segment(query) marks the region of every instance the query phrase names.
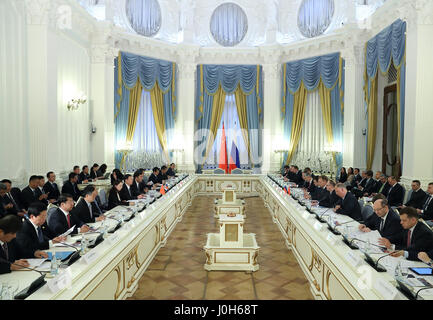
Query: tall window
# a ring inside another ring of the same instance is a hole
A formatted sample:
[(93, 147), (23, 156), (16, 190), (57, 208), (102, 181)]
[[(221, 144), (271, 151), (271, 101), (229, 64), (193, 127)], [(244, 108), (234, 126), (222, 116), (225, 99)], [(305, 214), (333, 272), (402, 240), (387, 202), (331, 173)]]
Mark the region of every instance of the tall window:
[(334, 0), (303, 0), (298, 15), (298, 25), (299, 29), (303, 36), (310, 38), (316, 37), (323, 34), (327, 30), (331, 23), (335, 8), (334, 7)]
[(234, 46), (240, 43), (246, 35), (248, 28), (248, 21), (245, 13), (240, 6), (234, 3), (224, 3), (217, 7), (211, 17), (210, 27), (211, 33), (217, 43), (223, 46)]
[(204, 166), (205, 169), (212, 169), (218, 167), (221, 144), (221, 139), (223, 124), (224, 122), (225, 133), (226, 137), (227, 153), (228, 157), (230, 157), (232, 147), (234, 142), (238, 149), (241, 168), (245, 168), (249, 167), (248, 151), (243, 137), (241, 131), (239, 118), (237, 110), (235, 96), (233, 95), (227, 95), (226, 98), (223, 114), (212, 149), (209, 153)]
[(160, 167), (163, 164), (167, 163), (160, 143), (157, 135), (151, 100), (150, 92), (143, 90), (142, 93), (136, 127), (133, 140), (133, 152), (127, 156), (126, 167), (127, 171), (134, 171), (139, 168), (151, 169), (156, 166)]
[(162, 20), (161, 15), (161, 9), (159, 4), (157, 0), (126, 0), (126, 13), (132, 28), (139, 34), (147, 37), (151, 37), (156, 35), (161, 27)]

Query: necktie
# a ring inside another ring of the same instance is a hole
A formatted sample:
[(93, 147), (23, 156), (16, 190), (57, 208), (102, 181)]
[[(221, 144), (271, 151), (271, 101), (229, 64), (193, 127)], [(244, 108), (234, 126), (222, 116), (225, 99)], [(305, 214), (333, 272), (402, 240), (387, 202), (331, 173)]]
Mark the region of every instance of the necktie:
[(423, 209), (424, 211), (427, 210), (428, 207), (432, 198), (432, 196), (429, 196), (427, 199)]
[(382, 232), (384, 225), (384, 220), (385, 219), (381, 218), (380, 228), (380, 232)]
[(40, 243), (44, 242), (44, 237), (42, 232), (42, 228), (40, 227), (38, 227), (37, 230), (38, 238)]
[(89, 207), (90, 217), (93, 218), (92, 207), (90, 203), (87, 203), (88, 207)]
[(130, 197), (132, 198), (131, 192), (129, 187), (127, 187), (128, 191)]
[(98, 200), (97, 202), (96, 198), (94, 202), (96, 207), (98, 211), (98, 213), (99, 215), (103, 213), (102, 212), (100, 208), (99, 209)]
[(70, 221), (70, 215), (68, 212), (67, 216), (68, 228), (72, 227), (71, 226)]
[(382, 193), (383, 187), (384, 189), (385, 184), (382, 184), (381, 188), (379, 189), (379, 193)]
[(3, 250), (5, 254), (6, 260), (9, 260), (8, 249), (7, 243), (5, 242), (2, 247)]
[(411, 230), (408, 230), (407, 243), (407, 248), (409, 248), (411, 244)]

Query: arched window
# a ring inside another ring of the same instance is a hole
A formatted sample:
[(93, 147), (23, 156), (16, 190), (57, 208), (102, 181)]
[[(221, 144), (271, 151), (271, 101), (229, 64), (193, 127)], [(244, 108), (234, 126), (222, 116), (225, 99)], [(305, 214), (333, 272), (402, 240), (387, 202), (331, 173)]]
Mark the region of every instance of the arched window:
[(331, 24), (335, 9), (333, 0), (303, 0), (298, 15), (298, 26), (300, 31), (302, 35), (308, 38), (316, 37), (323, 34), (328, 28)]
[(248, 29), (248, 21), (245, 13), (240, 6), (234, 3), (223, 3), (215, 9), (211, 17), (210, 28), (211, 33), (216, 42), (223, 46), (229, 47), (239, 44), (244, 38)]
[(161, 15), (161, 9), (159, 4), (157, 0), (126, 0), (126, 13), (132, 28), (139, 34), (147, 37), (151, 37), (156, 35), (160, 29), (162, 20)]

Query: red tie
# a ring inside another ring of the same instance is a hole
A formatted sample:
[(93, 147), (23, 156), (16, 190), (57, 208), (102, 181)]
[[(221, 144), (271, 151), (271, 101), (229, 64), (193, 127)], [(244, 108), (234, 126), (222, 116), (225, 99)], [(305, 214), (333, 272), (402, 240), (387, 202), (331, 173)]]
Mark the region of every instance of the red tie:
[(410, 247), (411, 243), (411, 230), (408, 230), (407, 244), (407, 248)]
[(67, 215), (68, 227), (70, 228), (71, 227), (70, 222), (70, 216), (68, 213)]

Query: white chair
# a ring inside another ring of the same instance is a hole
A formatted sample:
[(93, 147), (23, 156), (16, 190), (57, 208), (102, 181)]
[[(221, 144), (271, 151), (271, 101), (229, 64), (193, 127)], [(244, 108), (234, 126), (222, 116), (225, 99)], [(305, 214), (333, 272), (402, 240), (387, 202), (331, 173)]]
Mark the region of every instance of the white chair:
[(359, 199), (358, 202), (361, 208), (362, 209), (364, 205), (364, 200), (363, 199)]
[(364, 222), (374, 213), (373, 207), (370, 205), (366, 205), (362, 207), (361, 212), (362, 217)]
[(47, 225), (49, 225), (50, 217), (58, 208), (59, 207), (53, 204), (49, 204), (48, 207), (47, 213), (47, 217), (46, 222), (47, 220)]
[(219, 168), (218, 168), (214, 170), (214, 174), (225, 174), (225, 171), (223, 169)]
[(82, 198), (83, 200), (83, 198), (81, 195), (78, 200), (75, 202), (74, 206), (75, 206), (79, 203)]
[(100, 188), (98, 192), (99, 196), (99, 197), (101, 201), (102, 206), (105, 207), (107, 204), (107, 199), (105, 190), (102, 188)]
[(237, 168), (233, 170), (232, 169), (231, 174), (243, 174), (243, 170), (242, 170), (238, 168)]
[(411, 188), (407, 193), (405, 198), (404, 196), (404, 200), (403, 204), (408, 202), (411, 197), (413, 190)]

